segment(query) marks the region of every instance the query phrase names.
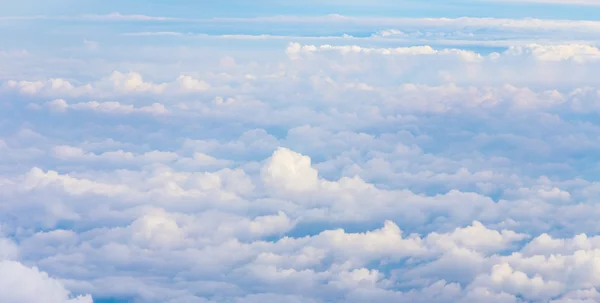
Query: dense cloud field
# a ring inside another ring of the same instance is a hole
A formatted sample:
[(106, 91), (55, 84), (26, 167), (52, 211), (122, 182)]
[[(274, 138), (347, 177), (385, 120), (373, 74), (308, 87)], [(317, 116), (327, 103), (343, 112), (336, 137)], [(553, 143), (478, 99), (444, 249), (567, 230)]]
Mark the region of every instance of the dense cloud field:
[(349, 302), (600, 302), (600, 205), (600, 120), (600, 50), (594, 44), (600, 32), (600, 22), (556, 19), (376, 17), (332, 15), (309, 16), (272, 14), (260, 17), (200, 18), (125, 13), (3, 16), (0, 22), (0, 140), (0, 302), (22, 303), (159, 302), (264, 302), (301, 303)]

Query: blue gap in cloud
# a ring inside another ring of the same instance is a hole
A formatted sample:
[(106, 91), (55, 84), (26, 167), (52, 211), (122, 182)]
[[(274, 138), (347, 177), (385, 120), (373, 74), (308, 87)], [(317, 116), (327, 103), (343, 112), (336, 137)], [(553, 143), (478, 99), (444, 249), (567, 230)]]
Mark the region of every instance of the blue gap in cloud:
[(134, 299), (128, 298), (120, 298), (122, 299), (116, 298), (94, 298), (93, 301), (93, 303), (130, 303), (134, 302)]

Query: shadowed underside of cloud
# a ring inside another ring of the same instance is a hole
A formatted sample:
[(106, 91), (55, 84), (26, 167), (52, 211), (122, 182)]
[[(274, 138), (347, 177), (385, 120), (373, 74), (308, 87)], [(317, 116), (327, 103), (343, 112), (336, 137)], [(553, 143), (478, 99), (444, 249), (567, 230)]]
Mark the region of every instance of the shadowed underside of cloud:
[[(48, 44), (48, 48), (22, 51), (0, 46), (0, 101), (0, 302), (253, 302), (595, 302), (600, 300), (598, 214), (600, 135), (599, 49), (593, 42), (567, 43), (550, 35), (570, 30), (585, 35), (595, 32), (596, 22), (470, 18), (448, 19), (357, 18), (334, 15), (325, 17), (265, 17), (238, 19), (183, 20), (114, 13), (65, 18), (61, 21), (108, 25), (96, 35), (56, 34), (65, 43), (77, 36), (79, 47)], [(274, 24), (312, 32), (311, 24), (350, 24), (356, 36), (313, 34), (313, 38), (264, 34)], [(136, 32), (185, 33), (185, 23), (218, 28), (221, 42), (199, 35), (127, 35)], [(468, 48), (463, 44), (439, 47), (437, 39), (504, 41), (505, 49)], [(242, 34), (262, 39), (239, 39)]]

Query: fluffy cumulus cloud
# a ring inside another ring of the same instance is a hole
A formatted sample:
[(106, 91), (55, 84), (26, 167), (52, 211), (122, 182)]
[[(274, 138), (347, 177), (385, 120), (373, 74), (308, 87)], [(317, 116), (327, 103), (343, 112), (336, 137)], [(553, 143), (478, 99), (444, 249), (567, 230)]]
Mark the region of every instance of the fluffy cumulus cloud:
[(31, 267), (16, 261), (19, 256), (19, 246), (12, 240), (1, 236), (0, 241), (0, 286), (2, 290), (0, 297), (0, 302), (41, 302), (64, 303), (92, 303), (92, 297), (88, 295), (80, 296), (75, 296), (70, 293), (60, 281), (50, 276), (45, 272), (40, 271), (37, 267)]
[[(290, 302), (315, 303), (338, 302), (515, 302), (598, 302), (600, 284), (599, 167), (600, 51), (594, 41), (600, 26), (596, 21), (489, 18), (407, 18), (326, 16), (320, 17), (190, 18), (180, 15), (162, 16), (131, 14), (0, 17), (0, 36), (21, 33), (19, 38), (0, 42), (0, 271), (0, 302), (90, 303), (95, 302)], [(47, 47), (32, 49), (42, 27), (77, 25), (67, 32), (52, 32)]]

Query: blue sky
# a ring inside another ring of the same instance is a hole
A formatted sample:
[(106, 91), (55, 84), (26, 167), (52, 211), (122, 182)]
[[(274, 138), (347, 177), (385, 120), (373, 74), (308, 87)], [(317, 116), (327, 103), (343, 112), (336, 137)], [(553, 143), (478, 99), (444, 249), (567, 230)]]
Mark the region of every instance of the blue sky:
[(303, 15), (340, 14), (356, 16), (425, 17), (459, 17), (463, 16), (482, 17), (500, 17), (525, 18), (529, 17), (567, 19), (597, 19), (599, 7), (591, 5), (574, 5), (566, 1), (562, 3), (529, 3), (518, 1), (431, 1), (393, 1), (389, 0), (365, 1), (360, 0), (350, 1), (282, 1), (260, 0), (251, 1), (237, 0), (210, 1), (200, 0), (180, 0), (166, 1), (154, 0), (106, 1), (86, 0), (82, 1), (64, 0), (45, 2), (33, 0), (6, 3), (3, 7), (3, 15), (68, 15), (88, 13), (104, 13), (119, 12), (127, 14), (142, 14), (192, 18), (268, 16), (281, 14), (290, 15)]
[(503, 302), (599, 302), (600, 229), (597, 224), (600, 165), (600, 93), (599, 2), (595, 0), (467, 1), (365, 1), (361, 0), (283, 1), (118, 1), (25, 0), (2, 4), (0, 23), (0, 303), (100, 303), (125, 302), (216, 303)]

